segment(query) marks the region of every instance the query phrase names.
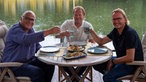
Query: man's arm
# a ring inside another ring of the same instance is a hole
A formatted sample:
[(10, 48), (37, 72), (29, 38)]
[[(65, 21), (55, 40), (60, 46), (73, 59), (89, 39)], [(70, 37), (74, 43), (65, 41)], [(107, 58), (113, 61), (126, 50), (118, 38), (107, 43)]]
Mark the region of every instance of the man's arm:
[(98, 36), (95, 32), (95, 30), (94, 32), (91, 28), (90, 30), (90, 33), (93, 38), (95, 42), (97, 42), (100, 46), (106, 43), (111, 41), (111, 39), (106, 36), (102, 38)]
[(55, 34), (60, 33), (60, 28), (58, 27), (55, 27), (48, 29), (44, 31), (44, 36), (46, 36), (50, 34)]
[(110, 70), (113, 65), (116, 64), (120, 64), (132, 62), (134, 61), (135, 48), (130, 48), (132, 49), (127, 49), (126, 51), (126, 55), (118, 58), (111, 59), (108, 64), (107, 69)]
[(132, 49), (127, 49), (126, 51), (126, 55), (118, 58), (116, 58), (113, 60), (114, 64), (124, 63), (133, 62), (134, 60), (135, 48), (130, 48)]

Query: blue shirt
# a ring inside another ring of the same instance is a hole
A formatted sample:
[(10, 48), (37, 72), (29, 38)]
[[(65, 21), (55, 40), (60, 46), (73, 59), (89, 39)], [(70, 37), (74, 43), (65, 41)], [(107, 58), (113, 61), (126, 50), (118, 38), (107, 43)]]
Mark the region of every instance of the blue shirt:
[(35, 56), (35, 54), (39, 48), (42, 46), (39, 43), (39, 42), (44, 40), (44, 36), (43, 31), (35, 33), (33, 28), (32, 28), (27, 32), (26, 33), (23, 29), (23, 26), (19, 23), (16, 24), (11, 27), (13, 28), (10, 28), (6, 37), (6, 41), (4, 51), (4, 53), (2, 57), (2, 61), (5, 62), (20, 62), (24, 63), (26, 62), (34, 56)]
[(136, 31), (127, 25), (124, 27), (124, 29), (121, 35), (119, 35), (118, 31), (115, 27), (107, 36), (111, 39), (112, 39), (113, 43), (114, 46), (116, 51), (117, 57), (120, 57), (126, 55), (126, 50), (128, 49), (135, 48), (135, 56), (134, 60), (143, 60), (143, 56), (142, 45), (138, 35)]

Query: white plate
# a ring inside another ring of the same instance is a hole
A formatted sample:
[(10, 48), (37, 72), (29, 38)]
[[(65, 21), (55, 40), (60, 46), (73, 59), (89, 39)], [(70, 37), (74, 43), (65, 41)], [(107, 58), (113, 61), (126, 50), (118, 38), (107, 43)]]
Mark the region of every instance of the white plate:
[(60, 48), (55, 46), (46, 46), (48, 47), (44, 47), (40, 48), (40, 51), (45, 52), (56, 52), (60, 50)]
[(88, 43), (84, 41), (73, 41), (75, 42), (70, 42), (70, 45), (77, 45), (84, 46)]

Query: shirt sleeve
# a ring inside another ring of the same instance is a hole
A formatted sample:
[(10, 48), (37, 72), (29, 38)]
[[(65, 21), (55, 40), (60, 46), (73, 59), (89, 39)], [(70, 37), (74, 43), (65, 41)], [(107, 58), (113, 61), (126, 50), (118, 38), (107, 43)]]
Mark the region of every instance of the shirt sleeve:
[(106, 36), (109, 38), (112, 40), (113, 40), (113, 36), (114, 36), (115, 29), (114, 29)]
[(66, 31), (67, 29), (68, 26), (69, 28), (68, 21), (67, 19), (65, 22), (64, 20), (64, 22), (61, 26), (61, 28), (60, 26), (61, 31)]
[[(90, 23), (86, 21), (87, 26), (86, 24), (87, 27), (88, 25), (90, 29), (94, 30), (94, 29), (91, 23)], [(90, 33), (89, 35), (89, 39), (93, 39)]]
[(136, 37), (138, 37), (136, 33), (137, 32), (132, 32), (130, 31), (126, 33), (128, 34), (124, 37), (126, 37), (125, 40), (127, 40), (125, 44), (126, 46), (127, 44), (126, 48), (128, 49), (132, 48), (136, 48), (136, 47), (138, 44), (137, 45), (138, 41), (137, 43), (138, 38)]
[(27, 44), (30, 44), (39, 42), (44, 40), (44, 35), (43, 31), (35, 33), (32, 29), (32, 32), (31, 33), (27, 33), (20, 28), (16, 28), (16, 29), (11, 30), (10, 34), (8, 35), (10, 35), (12, 40), (17, 43), (20, 44), (25, 44), (23, 45)]

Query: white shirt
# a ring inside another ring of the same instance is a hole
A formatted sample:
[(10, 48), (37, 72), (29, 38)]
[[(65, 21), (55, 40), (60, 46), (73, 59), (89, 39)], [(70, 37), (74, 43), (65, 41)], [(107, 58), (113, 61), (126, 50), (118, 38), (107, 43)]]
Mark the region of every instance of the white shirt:
[(61, 26), (61, 31), (67, 31), (71, 32), (71, 37), (70, 35), (69, 40), (70, 42), (75, 41), (87, 41), (88, 39), (92, 39), (92, 35), (91, 37), (90, 33), (86, 33), (84, 32), (84, 28), (86, 28), (86, 27), (90, 29), (93, 29), (92, 25), (88, 22), (87, 21), (83, 21), (81, 26), (78, 28), (75, 26), (74, 21), (73, 19), (69, 19), (71, 20), (66, 20)]

